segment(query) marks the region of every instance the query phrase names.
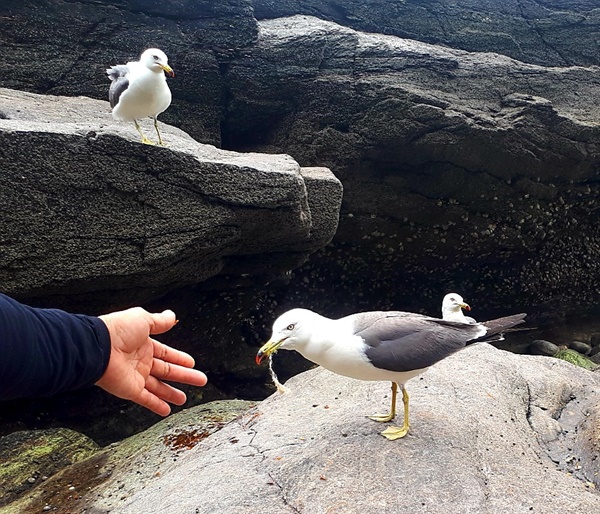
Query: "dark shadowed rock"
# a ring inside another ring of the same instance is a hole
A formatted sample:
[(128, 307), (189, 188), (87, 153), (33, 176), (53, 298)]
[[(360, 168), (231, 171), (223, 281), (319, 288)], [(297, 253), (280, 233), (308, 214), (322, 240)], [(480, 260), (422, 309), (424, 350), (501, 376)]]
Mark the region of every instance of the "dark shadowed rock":
[[(134, 125), (112, 122), (106, 103), (84, 98), (49, 97), (0, 89), (7, 119), (0, 120), (0, 166), (4, 177), (0, 200), (4, 207), (0, 227), (1, 253), (0, 276), (4, 292), (22, 297), (45, 296), (67, 292), (72, 296), (93, 294), (97, 301), (104, 294), (104, 308), (116, 305), (126, 297), (127, 303), (147, 301), (184, 284), (195, 284), (226, 273), (230, 289), (236, 286), (235, 276), (243, 283), (260, 274), (259, 282), (281, 275), (303, 263), (310, 253), (327, 244), (335, 233), (342, 190), (338, 180), (325, 169), (306, 169), (308, 188), (301, 167), (287, 155), (238, 154), (199, 144), (179, 130), (165, 127), (166, 148), (138, 144)], [(313, 214), (312, 200), (321, 212)]]
[(255, 14), (258, 19), (285, 17), (300, 14), (313, 16), (366, 32), (389, 34), (425, 42), (472, 51), (500, 53), (527, 62), (550, 66), (589, 65), (599, 63), (595, 35), (600, 29), (600, 16), (597, 3), (593, 0), (570, 2), (563, 0), (552, 0), (541, 2), (530, 0), (463, 0), (459, 2), (451, 0), (332, 0), (253, 0)]
[[(596, 511), (600, 498), (593, 484), (599, 485), (595, 435), (588, 422), (597, 416), (600, 403), (600, 376), (563, 362), (542, 357), (518, 356), (483, 345), (472, 347), (435, 365), (420, 379), (408, 383), (411, 400), (411, 431), (405, 439), (391, 442), (378, 435), (383, 427), (364, 416), (385, 409), (389, 403), (389, 383), (354, 381), (317, 368), (288, 381), (289, 393), (274, 395), (238, 419), (192, 447), (182, 447), (172, 462), (158, 440), (149, 454), (134, 454), (121, 466), (116, 459), (111, 479), (82, 493), (70, 507), (92, 509), (97, 513), (181, 512), (244, 514), (258, 512), (266, 514), (338, 512), (342, 513), (453, 512), (494, 512), (536, 512), (544, 514)], [(44, 495), (40, 495), (34, 505), (44, 505)]]
[(574, 350), (582, 354), (583, 355), (588, 355), (590, 352), (592, 348), (590, 344), (580, 341), (570, 341), (567, 345), (570, 349)]
[(543, 340), (535, 340), (530, 343), (529, 348), (529, 352), (533, 355), (541, 355), (552, 356), (558, 352), (559, 348), (556, 344), (549, 341)]
[(345, 277), (330, 303), (320, 310), (349, 312), (376, 307), (434, 311), (447, 290), (459, 290), (482, 310), (498, 312), (510, 303), (530, 312), (588, 308), (598, 303), (594, 279), (600, 272), (598, 261), (589, 257), (600, 251), (600, 229), (595, 221), (600, 147), (599, 109), (600, 74), (597, 67), (548, 68), (520, 62), (496, 54), (472, 53), (389, 36), (366, 34), (310, 17), (298, 16), (259, 22), (259, 42), (242, 58), (233, 61), (226, 74), (232, 98), (224, 124), (225, 143), (231, 148), (288, 153), (304, 166), (319, 164), (329, 166), (344, 185), (344, 204), (334, 246), (322, 251), (307, 274), (317, 269), (326, 283)]
[(162, 121), (176, 125), (203, 142), (219, 144), (220, 138), (221, 99), (225, 93), (222, 87), (220, 67), (234, 54), (255, 41), (257, 30), (250, 0), (196, 0), (170, 1), (112, 0), (74, 3), (62, 0), (3, 0), (0, 9), (0, 31), (3, 37), (0, 43), (0, 67), (11, 70), (0, 78), (0, 86), (40, 93), (73, 96), (83, 95), (107, 100), (109, 82), (104, 71), (109, 66), (137, 59), (143, 50), (150, 47), (159, 47), (165, 51), (176, 73), (176, 79), (168, 82), (177, 101), (161, 117)]

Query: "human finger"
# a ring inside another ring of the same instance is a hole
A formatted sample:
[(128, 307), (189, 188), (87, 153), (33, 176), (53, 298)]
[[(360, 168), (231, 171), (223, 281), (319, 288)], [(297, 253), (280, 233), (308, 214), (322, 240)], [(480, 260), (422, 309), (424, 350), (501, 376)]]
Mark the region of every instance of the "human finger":
[(152, 339), (153, 345), (154, 357), (166, 362), (190, 368), (194, 368), (195, 362), (192, 356), (185, 352), (176, 349)]
[(140, 308), (140, 313), (149, 325), (149, 334), (161, 334), (171, 329), (177, 322), (175, 313), (171, 310), (166, 310), (160, 313), (151, 313)]
[(163, 417), (169, 415), (171, 411), (171, 407), (166, 402), (155, 395), (148, 390), (144, 388), (137, 397), (131, 398), (131, 400), (140, 405)]
[(155, 358), (151, 367), (150, 375), (160, 380), (175, 382), (198, 386), (204, 386), (207, 382), (207, 376), (202, 372), (193, 368), (189, 368), (174, 364)]
[(183, 405), (187, 399), (186, 394), (182, 391), (151, 376), (149, 376), (146, 382), (146, 389), (159, 398), (166, 402), (178, 405)]

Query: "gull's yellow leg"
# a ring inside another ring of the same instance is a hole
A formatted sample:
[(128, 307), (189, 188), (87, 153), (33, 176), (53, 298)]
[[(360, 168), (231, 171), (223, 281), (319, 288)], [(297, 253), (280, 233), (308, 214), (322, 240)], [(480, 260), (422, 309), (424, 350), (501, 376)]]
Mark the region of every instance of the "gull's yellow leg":
[(404, 437), (408, 433), (409, 429), (409, 397), (404, 385), (401, 385), (402, 392), (403, 396), (404, 412), (404, 421), (402, 427), (389, 427), (380, 434), (390, 440), (398, 439)]
[(145, 136), (142, 131), (141, 128), (138, 123), (137, 120), (134, 120), (134, 124), (142, 139), (141, 143), (146, 144), (154, 145), (156, 143), (154, 143)]
[(391, 408), (389, 414), (368, 416), (369, 418), (375, 421), (380, 422), (386, 422), (390, 421), (395, 418), (396, 412), (396, 406), (397, 392), (398, 384), (393, 381), (391, 387), (392, 391)]
[(157, 119), (156, 117), (153, 117), (154, 121), (154, 126), (158, 136), (158, 144), (162, 146), (164, 146), (158, 126)]

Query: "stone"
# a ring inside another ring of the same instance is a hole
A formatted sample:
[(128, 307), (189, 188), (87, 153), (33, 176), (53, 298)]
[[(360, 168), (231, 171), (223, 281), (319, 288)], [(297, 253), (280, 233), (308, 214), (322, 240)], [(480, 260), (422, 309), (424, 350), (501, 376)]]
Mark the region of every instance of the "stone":
[(592, 348), (590, 344), (580, 341), (571, 341), (567, 343), (568, 348), (569, 348), (578, 352), (582, 354), (583, 355), (588, 355), (590, 352)]
[[(405, 512), (455, 513), (458, 504), (464, 512), (521, 512), (556, 513), (594, 512), (598, 505), (599, 470), (593, 424), (600, 404), (600, 376), (559, 360), (507, 353), (487, 345), (475, 345), (439, 363), (406, 386), (411, 397), (411, 430), (407, 437), (390, 443), (378, 433), (384, 428), (365, 416), (389, 407), (390, 383), (355, 381), (318, 368), (288, 380), (289, 393), (273, 395), (192, 447), (166, 448), (153, 437), (150, 455), (131, 454), (125, 466), (114, 465), (110, 479), (87, 490), (72, 482), (82, 496), (70, 504), (71, 509), (86, 508), (99, 514), (116, 511), (125, 514), (160, 510), (166, 514), (185, 512), (210, 512), (279, 514), (285, 512), (316, 514), (328, 511), (349, 514), (377, 511), (386, 514), (397, 512), (400, 504)], [(34, 500), (41, 510), (47, 500), (42, 494)]]
[(12, 502), (30, 490), (43, 476), (49, 477), (72, 464), (82, 461), (95, 454), (100, 450), (99, 446), (86, 436), (65, 428), (51, 428), (53, 429), (26, 431), (16, 431), (0, 438), (0, 488), (0, 507)]
[(226, 78), (232, 100), (223, 123), (223, 144), (232, 149), (290, 153), (302, 166), (325, 165), (332, 169), (345, 187), (339, 228), (332, 244), (315, 254), (306, 268), (300, 270), (295, 287), (311, 295), (302, 278), (317, 275), (321, 281), (331, 283), (344, 276), (333, 295), (314, 297), (315, 308), (327, 314), (377, 308), (435, 312), (446, 290), (477, 291), (477, 307), (483, 318), (509, 304), (520, 310), (535, 310), (550, 319), (572, 312), (580, 315), (597, 303), (597, 263), (587, 256), (600, 250), (600, 237), (595, 223), (593, 198), (600, 193), (594, 178), (600, 137), (598, 115), (600, 74), (597, 67), (551, 68), (517, 61), (498, 54), (469, 52), (380, 34), (368, 34), (310, 16), (259, 20), (258, 42), (229, 64)]
[(458, 2), (447, 0), (436, 0), (428, 2), (417, 0), (390, 1), (384, 0), (253, 0), (255, 16), (260, 19), (277, 18), (301, 14), (314, 16), (365, 32), (380, 33), (477, 52), (492, 52), (506, 55), (522, 61), (549, 66), (589, 65), (598, 63), (593, 36), (600, 28), (600, 17), (596, 11), (597, 5), (593, 0), (586, 0), (574, 3), (556, 2), (521, 2), (511, 1), (500, 3), (490, 0), (474, 0)]
[[(267, 275), (277, 276), (301, 265), (309, 255), (329, 242), (336, 231), (342, 192), (340, 183), (327, 169), (303, 169), (289, 156), (229, 152), (198, 143), (179, 130), (166, 126), (162, 134), (169, 146), (164, 148), (138, 144), (134, 125), (115, 122), (109, 115), (106, 103), (90, 99), (44, 96), (1, 89), (0, 97), (5, 107), (5, 119), (0, 120), (0, 167), (4, 171), (5, 185), (0, 191), (0, 202), (5, 206), (0, 227), (1, 251), (0, 276), (4, 293), (25, 297), (54, 295), (68, 291), (70, 297), (103, 296), (104, 309), (124, 303), (123, 290), (129, 304), (147, 302), (181, 285), (196, 284), (226, 272), (230, 288), (237, 287), (233, 277), (246, 282), (255, 275), (262, 284)], [(235, 263), (240, 257), (249, 257), (246, 263)], [(313, 212), (312, 201), (323, 212)]]
[(546, 340), (535, 340), (530, 343), (528, 350), (533, 355), (542, 355), (551, 356), (555, 355), (559, 348), (556, 344)]
[[(102, 449), (94, 445), (91, 457), (84, 459), (81, 450), (77, 459), (71, 459), (72, 467), (64, 463), (74, 451), (71, 447), (59, 443), (53, 448), (39, 447), (34, 450), (39, 454), (44, 454), (57, 468), (60, 461), (62, 469), (35, 488), (29, 487), (25, 495), (21, 490), (18, 495), (2, 496), (3, 503), (9, 503), (2, 512), (8, 514), (40, 511), (47, 504), (55, 510), (70, 510), (92, 489), (103, 487), (114, 490), (117, 497), (131, 494), (136, 490), (145, 488), (158, 476), (177, 465), (178, 459), (219, 429), (252, 407), (255, 403), (239, 400), (212, 402), (177, 413), (156, 424), (144, 432)], [(11, 472), (10, 480), (17, 480), (20, 475), (12, 475), (13, 466), (22, 466), (24, 455), (19, 453), (22, 447), (12, 444), (12, 460), (6, 471)], [(0, 439), (0, 445), (14, 440), (19, 434)], [(85, 440), (84, 436), (62, 429), (54, 431), (60, 434), (66, 432)], [(36, 469), (48, 469), (44, 461), (38, 461)], [(27, 438), (35, 437), (38, 432), (25, 432)], [(3, 493), (10, 482), (2, 481)]]

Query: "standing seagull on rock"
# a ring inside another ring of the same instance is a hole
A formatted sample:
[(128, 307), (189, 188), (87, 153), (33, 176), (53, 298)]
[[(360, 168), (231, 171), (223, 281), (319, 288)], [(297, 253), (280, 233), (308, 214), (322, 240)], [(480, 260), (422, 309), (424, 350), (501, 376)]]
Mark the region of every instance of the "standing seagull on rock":
[(158, 144), (163, 145), (157, 122), (157, 116), (168, 108), (171, 103), (172, 95), (166, 81), (165, 71), (170, 77), (174, 77), (174, 72), (168, 64), (168, 59), (164, 52), (154, 47), (143, 52), (139, 61), (129, 62), (125, 65), (116, 65), (106, 70), (111, 83), (109, 91), (109, 99), (112, 110), (112, 114), (115, 119), (123, 121), (133, 121), (135, 126), (142, 138), (142, 143), (153, 144), (143, 133), (137, 121), (146, 117), (152, 117), (158, 137)]
[(280, 349), (295, 350), (311, 361), (337, 374), (361, 380), (393, 382), (390, 414), (371, 416), (373, 420), (381, 422), (391, 421), (396, 416), (396, 401), (398, 384), (402, 390), (404, 409), (404, 419), (402, 427), (389, 427), (381, 434), (391, 440), (404, 437), (409, 431), (409, 398), (404, 385), (409, 380), (426, 371), (430, 366), (473, 343), (482, 342), (493, 342), (503, 340), (503, 332), (523, 322), (526, 314), (519, 314), (481, 323), (453, 322), (411, 313), (394, 311), (386, 312), (382, 311), (359, 313), (335, 320), (330, 319), (306, 309), (294, 309), (283, 314), (275, 321), (271, 339), (261, 347), (256, 356), (256, 361), (259, 365), (263, 359)]

